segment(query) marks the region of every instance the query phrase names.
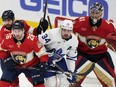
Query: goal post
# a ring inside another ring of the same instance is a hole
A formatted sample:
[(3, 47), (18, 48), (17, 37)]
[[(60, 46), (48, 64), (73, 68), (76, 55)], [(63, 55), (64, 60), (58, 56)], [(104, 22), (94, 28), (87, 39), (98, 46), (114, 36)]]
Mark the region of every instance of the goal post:
[(66, 20), (70, 20), (74, 21), (74, 19), (64, 17), (60, 16), (57, 16), (55, 19), (54, 24), (55, 29), (56, 28), (60, 26), (59, 25), (63, 22), (61, 21), (68, 19)]

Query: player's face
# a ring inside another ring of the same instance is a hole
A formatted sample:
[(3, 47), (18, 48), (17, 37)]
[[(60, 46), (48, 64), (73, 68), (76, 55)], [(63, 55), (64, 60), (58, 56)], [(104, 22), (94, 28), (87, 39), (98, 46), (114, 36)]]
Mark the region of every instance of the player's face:
[(61, 30), (61, 37), (64, 39), (69, 39), (71, 36), (72, 30), (62, 29)]
[(93, 24), (96, 24), (98, 20), (102, 17), (102, 12), (90, 12), (90, 17), (92, 18), (93, 22)]
[(12, 34), (13, 32), (14, 37), (18, 40), (22, 40), (24, 36), (24, 30), (20, 29), (13, 29)]
[(11, 29), (12, 28), (13, 20), (11, 19), (7, 19), (3, 21), (3, 23), (6, 29)]

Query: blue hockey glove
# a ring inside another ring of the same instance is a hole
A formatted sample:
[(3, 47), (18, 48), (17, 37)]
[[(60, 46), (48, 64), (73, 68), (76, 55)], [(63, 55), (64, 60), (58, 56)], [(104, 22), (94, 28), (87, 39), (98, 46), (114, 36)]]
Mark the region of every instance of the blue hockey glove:
[(50, 66), (55, 67), (55, 63), (61, 61), (62, 59), (63, 58), (59, 55), (55, 53), (54, 52), (51, 56), (50, 54), (49, 61), (50, 62), (48, 62)]
[(75, 74), (70, 71), (64, 73), (67, 75), (67, 80), (68, 80), (70, 84), (72, 84), (76, 81), (76, 77), (77, 77)]
[(42, 30), (44, 32), (47, 30), (48, 26), (48, 21), (45, 19), (41, 18), (40, 21), (40, 23), (36, 29), (37, 34), (41, 34)]
[(7, 57), (9, 58), (5, 58), (3, 62), (4, 62), (5, 66), (9, 69), (15, 69), (16, 63), (11, 57)]

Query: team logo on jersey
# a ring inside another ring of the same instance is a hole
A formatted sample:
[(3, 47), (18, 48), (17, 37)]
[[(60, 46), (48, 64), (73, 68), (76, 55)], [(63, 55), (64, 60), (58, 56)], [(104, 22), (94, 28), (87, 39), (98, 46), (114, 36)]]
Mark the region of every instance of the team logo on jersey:
[(11, 54), (13, 59), (15, 59), (13, 60), (19, 64), (24, 64), (27, 60), (26, 53), (21, 51), (13, 51)]
[(93, 35), (88, 36), (86, 38), (86, 42), (88, 46), (88, 47), (92, 49), (97, 47), (98, 46), (99, 46), (101, 39), (101, 37)]
[(52, 56), (54, 56), (53, 59), (54, 60), (60, 61), (63, 57), (64, 59), (65, 54), (61, 53), (63, 52), (62, 49), (62, 48), (57, 49), (59, 50), (54, 49)]

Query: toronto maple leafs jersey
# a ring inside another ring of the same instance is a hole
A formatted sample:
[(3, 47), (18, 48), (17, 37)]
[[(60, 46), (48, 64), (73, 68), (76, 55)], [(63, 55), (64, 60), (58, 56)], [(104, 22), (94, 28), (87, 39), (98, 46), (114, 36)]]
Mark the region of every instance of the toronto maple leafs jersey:
[(69, 40), (62, 39), (61, 34), (61, 30), (60, 28), (56, 28), (54, 29), (48, 30), (44, 33), (38, 36), (39, 37), (39, 41), (45, 46), (47, 51), (49, 52), (53, 51), (51, 52), (55, 51), (56, 53), (60, 52), (59, 55), (64, 57), (65, 58), (68, 69), (72, 71), (73, 73), (75, 66), (75, 61), (77, 58), (77, 50), (76, 50), (78, 45), (78, 41), (76, 37), (72, 32), (71, 37)]

